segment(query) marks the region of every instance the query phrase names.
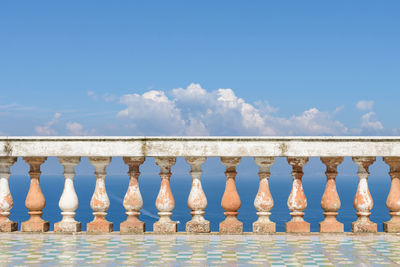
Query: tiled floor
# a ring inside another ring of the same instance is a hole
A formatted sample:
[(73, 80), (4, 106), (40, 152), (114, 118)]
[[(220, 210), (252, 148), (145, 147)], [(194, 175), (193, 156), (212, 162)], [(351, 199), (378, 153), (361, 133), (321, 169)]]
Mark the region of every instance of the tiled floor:
[(338, 235), (295, 235), (281, 234), (264, 236), (256, 235), (181, 235), (120, 235), (116, 234), (106, 235), (79, 235), (29, 234), (13, 233), (11, 234), (0, 234), (0, 266), (25, 266), (29, 265), (52, 266), (77, 266), (119, 266), (123, 265), (138, 266), (152, 266), (156, 265), (171, 266), (195, 266), (216, 265), (241, 266), (248, 265), (273, 266), (370, 266), (400, 266), (400, 236), (387, 234), (363, 235), (342, 234)]

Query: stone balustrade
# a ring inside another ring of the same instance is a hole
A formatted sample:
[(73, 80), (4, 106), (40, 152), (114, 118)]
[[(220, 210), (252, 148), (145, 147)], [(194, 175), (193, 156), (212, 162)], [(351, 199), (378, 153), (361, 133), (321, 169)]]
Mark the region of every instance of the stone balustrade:
[(304, 211), (307, 207), (307, 199), (302, 186), (303, 168), (311, 157), (318, 157), (326, 167), (326, 187), (320, 203), (326, 217), (319, 225), (320, 232), (344, 232), (343, 224), (336, 219), (341, 203), (336, 187), (337, 168), (342, 162), (344, 157), (352, 157), (353, 162), (358, 166), (358, 185), (354, 200), (354, 206), (358, 219), (350, 225), (353, 232), (377, 232), (377, 224), (369, 219), (373, 205), (373, 201), (368, 186), (369, 167), (377, 157), (382, 157), (390, 168), (391, 187), (386, 203), (391, 219), (382, 225), (385, 232), (400, 232), (400, 137), (394, 137), (0, 137), (0, 232), (10, 232), (18, 230), (17, 222), (10, 221), (9, 216), (14, 203), (9, 188), (10, 168), (20, 156), (30, 167), (30, 186), (25, 203), (30, 219), (21, 223), (21, 232), (44, 232), (49, 230), (49, 222), (42, 219), (42, 211), (46, 203), (40, 184), (41, 166), (48, 157), (57, 157), (64, 170), (65, 184), (59, 203), (63, 220), (54, 223), (54, 232), (81, 232), (81, 223), (74, 219), (79, 202), (74, 186), (74, 169), (83, 157), (87, 157), (95, 169), (96, 185), (90, 204), (94, 219), (87, 226), (87, 233), (104, 233), (113, 231), (113, 223), (105, 220), (110, 204), (105, 185), (106, 167), (110, 164), (112, 157), (122, 157), (129, 168), (129, 184), (123, 202), (127, 217), (120, 225), (120, 233), (145, 233), (145, 224), (138, 219), (143, 202), (139, 186), (140, 167), (147, 157), (153, 157), (160, 170), (160, 188), (155, 204), (158, 210), (159, 219), (154, 225), (154, 233), (173, 233), (177, 231), (177, 223), (170, 219), (175, 205), (174, 196), (170, 186), (171, 168), (176, 163), (176, 157), (184, 157), (191, 168), (192, 184), (187, 204), (191, 210), (192, 219), (186, 224), (186, 231), (193, 233), (210, 233), (210, 222), (204, 218), (204, 210), (207, 206), (207, 199), (201, 185), (202, 165), (208, 157), (220, 157), (222, 163), (225, 167), (226, 184), (221, 203), (226, 218), (219, 225), (220, 233), (228, 234), (241, 233), (244, 225), (237, 218), (241, 202), (235, 183), (236, 169), (242, 157), (252, 157), (259, 168), (259, 189), (253, 202), (259, 218), (253, 224), (253, 233), (272, 233), (276, 231), (276, 224), (269, 219), (274, 203), (269, 187), (270, 169), (276, 157), (285, 157), (292, 168), (293, 184), (287, 203), (292, 219), (285, 224), (286, 232), (306, 233), (310, 231), (310, 224), (303, 219)]

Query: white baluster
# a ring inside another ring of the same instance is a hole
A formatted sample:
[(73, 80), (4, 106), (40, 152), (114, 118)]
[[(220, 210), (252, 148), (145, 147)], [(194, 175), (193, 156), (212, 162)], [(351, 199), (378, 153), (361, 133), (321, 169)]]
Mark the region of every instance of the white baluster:
[(81, 223), (74, 220), (76, 212), (75, 212), (79, 205), (78, 197), (75, 191), (74, 184), (73, 180), (75, 175), (74, 169), (76, 165), (78, 165), (80, 161), (80, 157), (58, 157), (58, 160), (64, 168), (64, 174), (65, 180), (63, 192), (59, 201), (59, 206), (62, 211), (61, 214), (63, 217), (60, 222), (55, 223), (54, 228), (54, 232), (77, 232), (81, 231)]

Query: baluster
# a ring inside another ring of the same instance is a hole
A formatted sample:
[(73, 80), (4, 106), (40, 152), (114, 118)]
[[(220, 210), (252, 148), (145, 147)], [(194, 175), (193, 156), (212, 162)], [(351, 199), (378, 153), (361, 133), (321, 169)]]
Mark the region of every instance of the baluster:
[(80, 161), (80, 157), (58, 157), (58, 160), (64, 168), (64, 174), (65, 180), (63, 192), (59, 201), (59, 206), (62, 211), (61, 214), (63, 217), (60, 222), (55, 223), (54, 228), (55, 232), (81, 232), (81, 223), (74, 220), (75, 212), (79, 205), (78, 197), (75, 191), (74, 184), (73, 180), (75, 175), (74, 169), (76, 165), (78, 165)]
[(390, 212), (389, 213), (392, 218), (388, 221), (383, 223), (383, 230), (386, 232), (396, 233), (400, 232), (400, 157), (384, 157), (384, 161), (390, 166), (390, 170), (389, 174), (391, 178), (391, 184), (390, 191), (387, 198), (386, 205)]
[(319, 223), (319, 232), (343, 232), (344, 228), (343, 224), (337, 221), (336, 217), (340, 208), (341, 204), (339, 196), (337, 192), (336, 185), (337, 167), (343, 162), (343, 157), (321, 157), (320, 159), (322, 163), (326, 165), (326, 172), (327, 181), (324, 193), (321, 200), (321, 206), (324, 211), (325, 220)]
[(292, 216), (291, 220), (285, 224), (285, 232), (310, 232), (310, 224), (303, 219), (304, 211), (307, 206), (307, 200), (303, 190), (302, 183), (303, 171), (303, 167), (308, 161), (308, 157), (288, 157), (287, 159), (288, 163), (292, 166), (292, 170), (293, 182), (291, 192), (288, 199), (287, 204), (290, 211), (290, 215)]
[(201, 175), (202, 173), (201, 166), (205, 161), (207, 157), (186, 157), (186, 161), (190, 164), (191, 168), (192, 184), (190, 193), (188, 199), (188, 205), (191, 210), (192, 220), (186, 223), (186, 232), (201, 233), (205, 233), (210, 232), (210, 222), (204, 219), (204, 210), (207, 206), (207, 200), (201, 185)]
[(158, 214), (160, 218), (153, 226), (153, 231), (156, 233), (172, 233), (177, 231), (177, 223), (171, 220), (172, 211), (175, 207), (175, 203), (173, 195), (170, 186), (171, 168), (176, 162), (176, 157), (155, 157), (156, 164), (160, 167), (160, 171), (161, 183), (160, 190), (156, 200), (156, 207), (159, 211)]
[(370, 211), (373, 207), (373, 200), (370, 193), (368, 186), (368, 181), (367, 181), (369, 173), (368, 169), (371, 164), (375, 161), (375, 157), (353, 157), (353, 161), (358, 165), (358, 171), (359, 181), (357, 189), (354, 200), (354, 207), (357, 211), (356, 214), (358, 218), (354, 223), (353, 221), (351, 227), (353, 232), (377, 232), (377, 224), (370, 221), (369, 217), (371, 213)]
[(9, 220), (10, 211), (13, 206), (13, 200), (10, 191), (9, 187), (10, 167), (16, 162), (17, 158), (15, 157), (0, 157), (0, 232), (10, 232), (15, 231), (19, 228), (17, 222), (12, 222), (14, 221)]
[(126, 210), (127, 219), (120, 224), (120, 233), (144, 233), (145, 229), (145, 223), (139, 220), (138, 217), (140, 215), (140, 211), (143, 206), (143, 202), (139, 187), (138, 178), (139, 180), (140, 171), (139, 169), (141, 164), (145, 161), (145, 157), (124, 157), (123, 159), (125, 163), (130, 167), (128, 172), (129, 176), (129, 186), (124, 198), (123, 205)]
[(226, 169), (225, 175), (227, 179), (226, 184), (225, 191), (222, 198), (221, 205), (224, 210), (225, 210), (224, 214), (226, 217), (224, 221), (220, 223), (219, 228), (219, 233), (242, 233), (243, 229), (243, 223), (237, 219), (238, 212), (236, 211), (240, 208), (241, 204), (240, 198), (237, 192), (235, 183), (236, 171), (236, 167), (239, 163), (241, 159), (240, 157), (221, 157), (221, 162), (225, 165)]
[(40, 173), (41, 175), (40, 166), (46, 161), (47, 157), (24, 157), (25, 162), (30, 165), (30, 187), (26, 198), (25, 205), (29, 212), (30, 217), (28, 221), (22, 222), (21, 227), (21, 231), (28, 232), (45, 232), (49, 230), (49, 222), (42, 219), (42, 211), (46, 204), (45, 198), (41, 190), (40, 185)]
[(254, 201), (254, 205), (258, 212), (257, 213), (258, 217), (257, 221), (253, 223), (253, 233), (271, 233), (276, 232), (276, 227), (275, 223), (270, 220), (271, 211), (273, 207), (274, 203), (269, 187), (270, 167), (274, 162), (274, 157), (255, 157), (254, 159), (256, 164), (259, 166), (259, 177), (260, 179), (258, 192)]
[(95, 188), (94, 193), (91, 199), (90, 205), (93, 211), (94, 219), (93, 221), (87, 224), (87, 232), (98, 233), (111, 232), (113, 228), (113, 224), (106, 220), (107, 211), (110, 206), (110, 202), (106, 190), (105, 184), (106, 172), (106, 167), (111, 163), (111, 157), (90, 157), (89, 160), (95, 168), (96, 184)]

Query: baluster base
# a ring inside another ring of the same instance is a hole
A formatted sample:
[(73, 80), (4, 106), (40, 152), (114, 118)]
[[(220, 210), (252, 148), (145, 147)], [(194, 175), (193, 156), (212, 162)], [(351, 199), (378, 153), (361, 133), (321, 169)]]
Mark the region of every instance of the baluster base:
[(32, 218), (27, 221), (21, 223), (21, 231), (24, 232), (45, 232), (49, 231), (49, 222), (44, 220), (40, 218)]
[(194, 221), (192, 220), (186, 223), (186, 232), (191, 233), (209, 233), (210, 231), (210, 222), (205, 220), (203, 221)]
[(177, 223), (173, 221), (162, 221), (164, 222), (159, 221), (153, 224), (153, 232), (156, 233), (162, 234), (169, 233), (173, 233), (177, 232)]
[(309, 223), (305, 221), (290, 221), (286, 223), (285, 224), (285, 232), (290, 233), (305, 233), (310, 232), (310, 223)]
[(54, 231), (57, 232), (63, 232), (67, 233), (74, 232), (80, 232), (81, 230), (81, 223), (79, 222), (65, 222), (61, 221), (54, 224)]
[(225, 220), (219, 224), (219, 233), (222, 234), (239, 234), (243, 232), (243, 223), (239, 221), (236, 217), (232, 216), (227, 216)]
[(93, 221), (87, 224), (87, 233), (105, 233), (112, 232), (113, 228), (113, 223), (109, 222), (103, 218), (95, 218)]
[(344, 224), (337, 221), (324, 221), (319, 223), (319, 232), (329, 233), (340, 232), (344, 232)]
[(396, 223), (388, 221), (389, 222), (384, 222), (383, 225), (383, 230), (384, 232), (393, 233), (400, 233), (400, 222), (396, 222)]
[(376, 233), (377, 231), (377, 224), (372, 222), (368, 219), (367, 218), (365, 219), (360, 219), (354, 222), (352, 222), (351, 227), (351, 231), (355, 233)]
[(256, 233), (262, 234), (265, 233), (275, 233), (276, 231), (276, 224), (273, 222), (257, 222), (257, 221), (253, 223), (253, 232)]
[(128, 218), (128, 219), (120, 224), (120, 233), (141, 234), (145, 232), (145, 223), (141, 221), (136, 218)]
[(17, 231), (18, 229), (18, 224), (17, 222), (13, 222), (8, 219), (4, 219), (6, 220), (0, 221), (0, 232), (10, 232)]

